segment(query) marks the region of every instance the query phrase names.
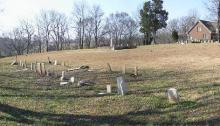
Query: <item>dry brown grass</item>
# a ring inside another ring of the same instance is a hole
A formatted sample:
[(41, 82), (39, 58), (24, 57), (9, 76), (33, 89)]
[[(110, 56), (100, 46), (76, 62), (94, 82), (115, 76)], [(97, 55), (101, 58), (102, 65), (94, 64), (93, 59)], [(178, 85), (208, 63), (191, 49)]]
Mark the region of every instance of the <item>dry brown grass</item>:
[[(166, 68), (173, 69), (181, 67), (184, 68), (197, 69), (206, 68), (210, 68), (211, 66), (220, 65), (220, 44), (189, 44), (185, 45), (173, 44), (168, 45), (158, 45), (146, 46), (140, 47), (136, 49), (114, 51), (106, 49), (93, 49), (75, 50), (65, 51), (53, 52), (38, 54), (33, 54), (25, 56), (19, 56), (17, 60), (27, 60), (27, 62), (43, 61), (47, 61), (47, 57), (49, 57), (53, 60), (64, 61), (70, 64), (75, 66), (80, 65), (89, 65), (93, 67), (106, 67), (106, 63), (110, 63), (114, 68), (121, 68), (125, 63), (129, 67), (133, 67), (137, 65), (138, 67), (145, 68)], [(10, 57), (8, 58), (0, 59), (0, 62), (10, 62), (16, 58), (14, 57)]]

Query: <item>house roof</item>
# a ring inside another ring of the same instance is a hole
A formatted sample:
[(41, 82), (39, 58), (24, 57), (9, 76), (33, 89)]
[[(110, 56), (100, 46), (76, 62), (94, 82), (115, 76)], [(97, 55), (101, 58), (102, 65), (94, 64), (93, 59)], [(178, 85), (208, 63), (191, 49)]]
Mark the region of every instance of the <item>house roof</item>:
[(187, 32), (189, 33), (199, 22), (203, 24), (211, 33), (216, 33), (217, 26), (217, 22), (206, 21), (204, 20), (200, 20)]
[(217, 24), (217, 22), (206, 21), (204, 20), (199, 20), (212, 32), (216, 32)]

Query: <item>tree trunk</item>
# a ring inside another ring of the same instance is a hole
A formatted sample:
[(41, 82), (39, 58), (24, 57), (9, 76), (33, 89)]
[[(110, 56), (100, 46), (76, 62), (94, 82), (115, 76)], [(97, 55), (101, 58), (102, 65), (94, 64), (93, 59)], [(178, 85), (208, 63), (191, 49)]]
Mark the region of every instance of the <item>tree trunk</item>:
[(218, 3), (218, 42), (220, 42), (220, 0)]

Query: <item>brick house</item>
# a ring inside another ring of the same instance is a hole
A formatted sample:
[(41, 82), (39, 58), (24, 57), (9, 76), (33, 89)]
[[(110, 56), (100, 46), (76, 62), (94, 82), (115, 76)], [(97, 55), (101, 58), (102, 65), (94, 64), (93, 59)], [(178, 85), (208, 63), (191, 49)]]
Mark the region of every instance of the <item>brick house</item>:
[(217, 23), (215, 22), (206, 21), (202, 20), (200, 20), (187, 32), (188, 40), (196, 42), (207, 41), (216, 41), (217, 39), (217, 32), (218, 34)]

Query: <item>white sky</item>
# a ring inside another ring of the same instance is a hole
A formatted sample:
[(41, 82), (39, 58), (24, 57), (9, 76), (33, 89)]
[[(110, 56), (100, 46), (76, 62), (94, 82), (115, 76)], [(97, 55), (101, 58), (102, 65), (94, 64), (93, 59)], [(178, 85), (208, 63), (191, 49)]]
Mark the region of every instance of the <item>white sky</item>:
[[(35, 19), (37, 14), (39, 14), (42, 9), (50, 10), (52, 9), (64, 13), (69, 16), (70, 16), (73, 8), (74, 2), (80, 1), (82, 0), (0, 0), (0, 8), (4, 8), (4, 12), (0, 14), (0, 32), (6, 32), (10, 31), (15, 27), (19, 25), (19, 20), (25, 19), (34, 20)], [(83, 0), (85, 1), (90, 5), (96, 4), (100, 5), (104, 12), (105, 12), (105, 16), (107, 16), (111, 13), (123, 11), (128, 13), (132, 15), (133, 16), (138, 13), (138, 8), (140, 9), (142, 4), (148, 0)], [(175, 18), (187, 15), (189, 10), (193, 9), (197, 9), (203, 19), (207, 14), (204, 5), (204, 1), (207, 1), (205, 0), (164, 0), (164, 7), (169, 13), (169, 19)]]

